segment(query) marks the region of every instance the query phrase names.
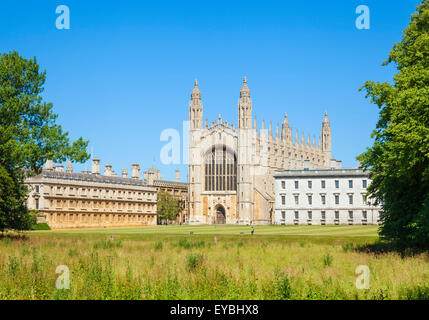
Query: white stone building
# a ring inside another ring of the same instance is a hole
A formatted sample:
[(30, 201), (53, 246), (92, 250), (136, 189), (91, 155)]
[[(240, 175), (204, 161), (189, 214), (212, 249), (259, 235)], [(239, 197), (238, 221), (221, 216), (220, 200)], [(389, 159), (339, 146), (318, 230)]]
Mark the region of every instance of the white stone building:
[(232, 124), (222, 120), (221, 116), (210, 124), (203, 120), (203, 107), (200, 90), (196, 81), (192, 91), (189, 106), (190, 129), (189, 134), (189, 213), (188, 224), (271, 224), (273, 220), (274, 198), (274, 171), (302, 167), (307, 159), (310, 167), (329, 167), (331, 158), (331, 129), (326, 112), (322, 124), (321, 133), (316, 146), (316, 136), (311, 139), (309, 134), (306, 140), (303, 132), (301, 139), (298, 130), (293, 138), (286, 112), (281, 126), (281, 131), (278, 123), (274, 132), (270, 121), (268, 131), (263, 121), (258, 131), (256, 117), (253, 122), (252, 107), (252, 101), (245, 77), (238, 101), (238, 123), (236, 127)]
[(275, 213), (274, 224), (299, 225), (352, 224), (379, 224), (379, 217), (380, 207), (372, 205), (366, 198), (367, 188), (371, 182), (367, 173), (360, 169), (352, 169), (340, 168), (335, 161), (330, 169), (323, 168), (319, 169), (295, 169), (276, 172), (274, 176), (275, 180)]

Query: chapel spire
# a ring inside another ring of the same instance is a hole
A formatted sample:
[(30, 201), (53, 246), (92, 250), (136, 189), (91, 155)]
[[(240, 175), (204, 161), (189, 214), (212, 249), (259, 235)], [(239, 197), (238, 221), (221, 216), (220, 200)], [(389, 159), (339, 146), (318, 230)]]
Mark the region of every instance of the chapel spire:
[(332, 155), (331, 152), (331, 130), (327, 112), (325, 112), (325, 115), (322, 123), (321, 138), (322, 145), (321, 148), (325, 156), (325, 165), (328, 166)]
[(331, 133), (330, 122), (328, 118), (328, 114), (326, 110), (325, 112), (324, 119), (323, 118), (322, 125), (322, 149), (325, 151), (330, 152), (331, 150)]
[(283, 140), (287, 140), (289, 135), (289, 130), (290, 130), (289, 126), (289, 122), (287, 117), (287, 113), (285, 111), (284, 115), (284, 119), (282, 124), (281, 139)]
[(201, 100), (201, 93), (198, 87), (198, 82), (196, 79), (194, 82), (194, 87), (191, 93), (191, 100), (189, 106), (189, 114), (191, 125), (191, 129), (202, 129), (203, 123), (203, 106)]
[(244, 77), (242, 87), (240, 91), (240, 97), (238, 105), (238, 125), (239, 129), (251, 129), (252, 127), (252, 103), (250, 97), (250, 91), (247, 85), (247, 79), (248, 78)]

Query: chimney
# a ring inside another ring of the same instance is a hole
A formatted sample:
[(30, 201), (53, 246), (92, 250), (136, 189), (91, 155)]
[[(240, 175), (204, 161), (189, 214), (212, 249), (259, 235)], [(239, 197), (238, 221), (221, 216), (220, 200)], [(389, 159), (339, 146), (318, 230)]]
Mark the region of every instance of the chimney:
[(93, 158), (92, 163), (92, 174), (94, 174), (99, 175), (100, 173), (100, 159), (96, 158)]
[(132, 179), (139, 179), (140, 175), (140, 168), (139, 164), (132, 164)]
[(330, 162), (330, 169), (335, 169), (337, 167), (337, 163), (336, 159), (331, 159)]
[(147, 180), (147, 172), (145, 171), (144, 170), (143, 175), (144, 179)]
[(180, 171), (179, 170), (175, 170), (175, 175), (176, 173), (175, 177), (175, 181), (177, 182), (180, 182), (180, 178), (179, 173)]
[(45, 169), (51, 171), (54, 169), (53, 165), (53, 161), (48, 159), (47, 159), (45, 163)]
[(122, 178), (128, 178), (128, 170), (126, 169), (122, 169)]
[(341, 169), (342, 167), (342, 161), (340, 160), (335, 161), (337, 162), (337, 169)]
[(149, 185), (153, 185), (154, 181), (154, 173), (152, 169), (150, 167), (148, 170), (148, 183)]
[(309, 170), (310, 164), (310, 160), (306, 159), (308, 160), (304, 160), (304, 170)]
[(105, 165), (104, 176), (111, 176), (113, 175), (112, 166), (113, 165), (107, 164)]

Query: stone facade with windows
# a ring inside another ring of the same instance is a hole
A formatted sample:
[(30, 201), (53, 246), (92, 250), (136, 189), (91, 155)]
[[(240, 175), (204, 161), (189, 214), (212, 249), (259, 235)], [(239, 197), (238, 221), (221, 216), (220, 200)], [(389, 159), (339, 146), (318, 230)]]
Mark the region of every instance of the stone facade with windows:
[(99, 160), (94, 158), (92, 172), (86, 171), (74, 174), (70, 161), (65, 172), (62, 165), (54, 167), (49, 160), (41, 174), (27, 179), (26, 183), (29, 189), (26, 201), (29, 210), (38, 210), (38, 222), (46, 222), (52, 229), (69, 228), (102, 227), (156, 225), (156, 210), (157, 188), (149, 185), (146, 180), (140, 179), (139, 174), (140, 169), (138, 164), (132, 164), (132, 177), (128, 178), (128, 171), (124, 169), (121, 177), (117, 177), (112, 169), (111, 165), (107, 165), (103, 176), (99, 170)]
[(275, 180), (275, 213), (274, 224), (301, 225), (354, 224), (379, 224), (379, 215), (381, 208), (373, 204), (366, 198), (367, 188), (371, 182), (367, 173), (360, 169), (332, 168), (330, 169), (314, 169), (309, 168), (303, 169), (296, 169), (276, 172), (274, 176)]

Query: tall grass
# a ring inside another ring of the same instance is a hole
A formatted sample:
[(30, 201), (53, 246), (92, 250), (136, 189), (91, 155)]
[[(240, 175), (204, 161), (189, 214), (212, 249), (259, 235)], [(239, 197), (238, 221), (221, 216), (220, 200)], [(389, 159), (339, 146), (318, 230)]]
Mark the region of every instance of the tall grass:
[(323, 257), (323, 265), (326, 267), (331, 266), (333, 262), (333, 257), (330, 253), (326, 253)]
[[(212, 244), (208, 237), (198, 236), (179, 237), (155, 235), (138, 238), (116, 236), (114, 242), (104, 235), (68, 236), (48, 234), (41, 236), (31, 235), (26, 239), (15, 240), (7, 238), (0, 241), (0, 299), (283, 299), (429, 299), (429, 254), (424, 252), (406, 256), (393, 252), (375, 254), (354, 249), (359, 245), (348, 239), (346, 244), (340, 239), (319, 242), (308, 239), (292, 240), (282, 236), (276, 238), (232, 236), (219, 236), (217, 245)], [(356, 276), (355, 270), (358, 265), (367, 265), (370, 269), (370, 289), (360, 290), (355, 287)], [(66, 265), (70, 271), (70, 290), (56, 289), (55, 285), (58, 275), (55, 268), (60, 265)]]
[(204, 260), (204, 255), (200, 253), (191, 253), (186, 256), (186, 266), (188, 271), (193, 271), (200, 267), (202, 264)]

